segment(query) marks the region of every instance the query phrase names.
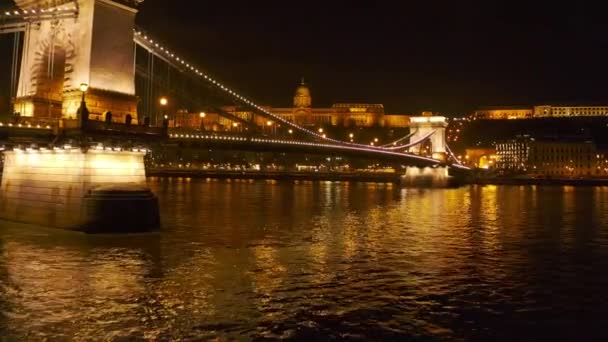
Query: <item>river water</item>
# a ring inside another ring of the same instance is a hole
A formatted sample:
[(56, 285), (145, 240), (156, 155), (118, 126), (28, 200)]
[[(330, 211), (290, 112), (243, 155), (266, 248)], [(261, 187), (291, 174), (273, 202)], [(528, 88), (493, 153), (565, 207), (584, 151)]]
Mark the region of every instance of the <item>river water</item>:
[(298, 182), (150, 179), (150, 185), (160, 198), (163, 227), (161, 233), (124, 236), (91, 236), (0, 221), (0, 335), (11, 340), (179, 340), (284, 338), (306, 340), (358, 339), (471, 340), (606, 339), (608, 307), (608, 187), (469, 186), (456, 189), (406, 189), (390, 184), (323, 182)]

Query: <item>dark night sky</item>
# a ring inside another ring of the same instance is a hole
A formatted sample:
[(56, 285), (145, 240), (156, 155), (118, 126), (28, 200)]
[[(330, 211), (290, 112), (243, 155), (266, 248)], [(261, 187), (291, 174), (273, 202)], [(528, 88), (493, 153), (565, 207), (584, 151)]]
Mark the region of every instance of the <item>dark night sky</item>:
[(411, 3), (404, 1), (247, 1), (145, 0), (137, 20), (139, 25), (220, 79), (266, 104), (278, 106), (290, 104), (294, 88), (302, 75), (311, 84), (314, 106), (324, 106), (339, 101), (383, 103), (391, 113), (408, 113), (430, 110), (463, 115), (478, 106), (580, 102), (608, 103), (608, 93), (605, 85), (608, 80), (608, 20), (601, 8), (570, 1), (561, 6), (557, 2), (479, 1), (430, 1)]

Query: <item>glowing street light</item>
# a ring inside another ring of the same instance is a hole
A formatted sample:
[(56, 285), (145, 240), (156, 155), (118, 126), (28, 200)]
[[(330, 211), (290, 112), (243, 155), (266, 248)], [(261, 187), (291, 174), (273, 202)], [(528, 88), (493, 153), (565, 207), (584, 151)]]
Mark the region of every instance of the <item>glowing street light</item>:
[(350, 133), (349, 136), (350, 139), (353, 139), (354, 138), (354, 134), (352, 133)]
[(318, 131), (319, 133), (323, 133), (324, 132), (323, 128), (319, 128)]
[(376, 143), (380, 140), (378, 138), (374, 138), (374, 142)]
[(80, 119), (81, 125), (85, 123), (84, 122), (88, 120), (89, 112), (86, 106), (85, 97), (85, 95), (89, 87), (90, 86), (86, 83), (81, 83), (79, 88), (82, 93), (81, 103), (79, 108), (77, 111), (77, 115)]
[(168, 116), (165, 112), (165, 108), (168, 104), (168, 99), (165, 97), (161, 97), (159, 100), (159, 102), (161, 106), (161, 115), (163, 115), (165, 121), (163, 123), (163, 127), (168, 127)]
[(235, 121), (232, 125), (234, 126), (232, 127), (237, 127), (240, 125), (236, 122)]
[(205, 112), (202, 112), (198, 115), (200, 115), (200, 118), (205, 118), (206, 114)]
[(271, 121), (267, 121), (266, 125), (267, 123), (267, 126), (272, 126), (273, 124), (273, 122)]
[(289, 129), (288, 132), (289, 134), (293, 134), (293, 130), (291, 129)]
[(80, 88), (80, 90), (84, 93), (86, 93), (89, 87), (90, 86), (86, 83), (81, 83)]

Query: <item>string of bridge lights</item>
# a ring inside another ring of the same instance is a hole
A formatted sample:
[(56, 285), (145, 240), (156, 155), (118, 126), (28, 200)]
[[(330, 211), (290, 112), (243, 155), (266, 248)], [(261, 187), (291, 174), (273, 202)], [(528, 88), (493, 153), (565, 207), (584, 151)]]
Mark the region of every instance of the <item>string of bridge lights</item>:
[(11, 127), (20, 128), (39, 129), (49, 129), (53, 128), (49, 125), (44, 126), (39, 124), (34, 125), (30, 124), (24, 124), (18, 123), (20, 124), (6, 123), (0, 122), (0, 127)]
[[(343, 141), (327, 137), (324, 133), (322, 135), (293, 123), (276, 115), (248, 98), (242, 95), (235, 90), (228, 87), (204, 72), (199, 70), (198, 68), (156, 41), (142, 31), (134, 30), (134, 34), (145, 41), (145, 43), (161, 52), (167, 58), (190, 71), (193, 76), (198, 76), (237, 100), (258, 110), (280, 122), (286, 125), (297, 129), (317, 138), (343, 145), (350, 146), (369, 151), (389, 151), (411, 147), (421, 143), (433, 135), (435, 131), (431, 132), (419, 140), (409, 144), (389, 147), (381, 146), (376, 147), (367, 145)], [(322, 146), (320, 145), (311, 145), (314, 146)]]
[(79, 10), (75, 6), (71, 7), (60, 6), (58, 7), (33, 9), (27, 10), (28, 9), (4, 11), (3, 16), (8, 17), (14, 17), (34, 15), (54, 14), (58, 14), (70, 12), (75, 12)]
[(169, 138), (176, 139), (218, 140), (240, 142), (247, 142), (273, 144), (292, 145), (316, 147), (339, 149), (346, 150), (378, 153), (387, 155), (405, 157), (428, 161), (431, 162), (437, 162), (437, 160), (430, 158), (407, 153), (395, 152), (387, 150), (375, 148), (366, 145), (352, 146), (337, 145), (331, 144), (317, 143), (289, 140), (254, 138), (250, 138), (234, 136), (216, 135), (184, 134), (169, 134)]
[[(16, 153), (27, 153), (31, 154), (44, 153), (60, 153), (81, 152), (83, 148), (67, 144), (61, 146), (47, 147), (40, 147), (32, 145), (31, 147), (27, 147), (15, 146), (10, 149)], [(99, 153), (108, 153), (129, 152), (146, 155), (149, 151), (148, 149), (139, 147), (127, 148), (112, 146), (105, 146), (102, 144), (98, 144), (95, 146), (91, 146), (88, 152)], [(4, 145), (0, 146), (0, 151), (4, 151), (8, 148)]]
[(396, 146), (388, 147), (383, 146), (384, 149), (391, 150), (397, 150), (412, 147), (422, 143), (423, 142), (428, 139), (434, 134), (435, 134), (436, 130), (433, 130), (418, 140), (408, 144)]
[(449, 147), (448, 143), (447, 145), (446, 143), (446, 148), (450, 157), (454, 160), (457, 164), (458, 165), (462, 166), (462, 162), (458, 159)]
[[(297, 129), (317, 138), (343, 145), (364, 147), (369, 149), (378, 150), (382, 150), (386, 148), (380, 146), (376, 147), (334, 139), (305, 128), (278, 116), (246, 97), (203, 72), (183, 58), (179, 56), (150, 37), (142, 31), (134, 30), (134, 34), (147, 44), (149, 48), (154, 48), (159, 51), (167, 58), (181, 66), (190, 72), (193, 76), (197, 76), (217, 87), (235, 99), (260, 111), (287, 126)], [(397, 146), (390, 149), (406, 148), (403, 146)]]
[(149, 37), (141, 31), (135, 30), (135, 35), (143, 39), (148, 44), (162, 52), (167, 57), (178, 63), (183, 67), (191, 72), (191, 74), (202, 78), (237, 100), (250, 106), (262, 112), (280, 122), (294, 128), (305, 132), (318, 138), (324, 139), (340, 143), (346, 143), (341, 141), (325, 137), (312, 131), (286, 120), (272, 113), (248, 98), (242, 95), (235, 90), (223, 84), (209, 75), (201, 71), (193, 65)]

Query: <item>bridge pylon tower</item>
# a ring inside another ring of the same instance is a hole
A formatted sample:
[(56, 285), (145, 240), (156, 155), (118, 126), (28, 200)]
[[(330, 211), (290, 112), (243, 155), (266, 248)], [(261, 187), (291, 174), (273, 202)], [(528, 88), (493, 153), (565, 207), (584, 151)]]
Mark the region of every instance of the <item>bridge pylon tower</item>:
[[(16, 4), (21, 10), (25, 30), (19, 82), (15, 102), (15, 111), (27, 117), (70, 118), (76, 119), (81, 100), (80, 84), (86, 83), (89, 87), (86, 96), (91, 118), (103, 120), (102, 115), (109, 110), (115, 120), (124, 122), (126, 116), (131, 115), (133, 122), (137, 123), (137, 99), (135, 95), (135, 47), (133, 41), (135, 18), (137, 11), (137, 4), (144, 0), (79, 0), (67, 1), (45, 0), (15, 0)], [(53, 16), (49, 13), (62, 13), (62, 16)], [(75, 15), (65, 16), (71, 11)], [(31, 13), (37, 13), (39, 17), (34, 17)]]
[[(445, 161), (447, 160), (447, 149), (445, 133), (446, 128), (448, 125), (446, 118), (442, 116), (419, 116), (410, 118), (410, 130), (415, 132), (410, 138), (411, 143), (422, 139), (426, 136), (429, 136), (428, 139), (430, 141), (431, 147), (432, 158)], [(421, 154), (422, 143), (414, 146), (410, 147), (409, 152), (416, 154)]]

